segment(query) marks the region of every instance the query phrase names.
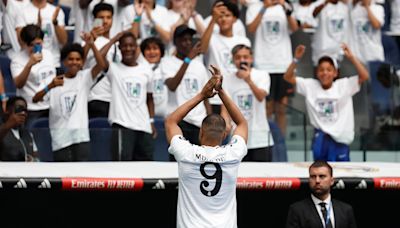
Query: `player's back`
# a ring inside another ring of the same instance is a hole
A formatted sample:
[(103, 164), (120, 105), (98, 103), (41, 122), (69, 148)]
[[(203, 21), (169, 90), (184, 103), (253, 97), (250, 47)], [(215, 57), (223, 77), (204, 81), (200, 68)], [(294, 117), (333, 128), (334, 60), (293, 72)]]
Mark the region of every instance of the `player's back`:
[(177, 227), (237, 227), (236, 214), (236, 181), (240, 162), (247, 152), (246, 142), (239, 136), (234, 136), (229, 144), (225, 146), (217, 147), (199, 146), (191, 144), (180, 136), (177, 136), (171, 142), (170, 153), (174, 154), (175, 158), (178, 162), (179, 170), (179, 189), (177, 219)]

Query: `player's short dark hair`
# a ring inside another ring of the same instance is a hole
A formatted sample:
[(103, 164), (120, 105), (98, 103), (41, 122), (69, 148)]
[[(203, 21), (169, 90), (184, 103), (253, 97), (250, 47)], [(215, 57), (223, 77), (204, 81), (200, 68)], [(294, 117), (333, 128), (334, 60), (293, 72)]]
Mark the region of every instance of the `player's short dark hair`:
[(148, 37), (141, 42), (140, 47), (142, 53), (144, 56), (144, 51), (147, 49), (150, 44), (154, 44), (158, 46), (160, 50), (161, 54), (161, 57), (163, 57), (165, 53), (165, 46), (163, 42), (159, 38), (155, 37)]
[(34, 40), (38, 38), (43, 39), (44, 37), (44, 33), (40, 27), (36, 25), (32, 24), (28, 24), (22, 28), (20, 35), (21, 39), (25, 44), (30, 45)]
[(73, 43), (71, 44), (67, 44), (62, 48), (60, 56), (60, 60), (62, 61), (66, 59), (68, 55), (72, 52), (78, 52), (83, 59), (84, 53), (84, 51), (81, 45), (77, 43)]
[(310, 166), (309, 169), (310, 172), (311, 168), (317, 168), (324, 167), (328, 168), (330, 175), (333, 176), (333, 171), (332, 167), (328, 162), (322, 160), (318, 160), (314, 161)]
[(232, 13), (234, 17), (239, 18), (240, 16), (240, 12), (238, 6), (230, 1), (231, 0), (216, 0), (213, 5), (214, 6), (219, 2), (223, 2), (223, 5), (226, 6), (227, 9)]
[(212, 138), (218, 138), (222, 137), (226, 129), (226, 123), (224, 119), (223, 119), (221, 115), (213, 113), (206, 116), (202, 122), (202, 125), (203, 133), (208, 135), (207, 136), (207, 137)]
[(96, 18), (98, 13), (101, 11), (107, 11), (111, 12), (112, 16), (114, 14), (114, 10), (112, 5), (105, 3), (100, 3), (96, 4), (92, 12), (94, 18)]
[(233, 57), (238, 51), (242, 49), (246, 49), (250, 51), (250, 54), (252, 54), (252, 51), (250, 47), (246, 45), (242, 44), (239, 44), (233, 47), (231, 53)]

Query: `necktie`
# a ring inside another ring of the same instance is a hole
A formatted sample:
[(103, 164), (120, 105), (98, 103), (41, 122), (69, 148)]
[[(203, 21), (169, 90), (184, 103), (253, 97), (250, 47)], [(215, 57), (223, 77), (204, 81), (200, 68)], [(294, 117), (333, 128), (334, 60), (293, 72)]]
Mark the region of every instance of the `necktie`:
[[(321, 206), (321, 210), (325, 224), (324, 225), (325, 228), (332, 228), (332, 224), (331, 223), (329, 218), (327, 222), (326, 220), (327, 218), (327, 214), (328, 212), (326, 207), (326, 203), (322, 202), (318, 204)], [(326, 227), (325, 225), (326, 223)]]

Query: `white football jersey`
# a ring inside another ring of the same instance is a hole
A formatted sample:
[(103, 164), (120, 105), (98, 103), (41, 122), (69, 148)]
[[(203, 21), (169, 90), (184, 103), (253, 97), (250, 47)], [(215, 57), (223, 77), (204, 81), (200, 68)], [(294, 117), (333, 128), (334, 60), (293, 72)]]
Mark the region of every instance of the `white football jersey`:
[(178, 163), (179, 175), (179, 187), (177, 213), (177, 227), (189, 227), (193, 228), (198, 227), (211, 227), (216, 228), (220, 227), (229, 228), (237, 228), (236, 190), (236, 183), (239, 165), (242, 159), (247, 153), (247, 149), (245, 141), (241, 136), (234, 135), (228, 145), (214, 147), (204, 146), (200, 146), (192, 144), (181, 135), (177, 135), (172, 138), (169, 153), (173, 154)]

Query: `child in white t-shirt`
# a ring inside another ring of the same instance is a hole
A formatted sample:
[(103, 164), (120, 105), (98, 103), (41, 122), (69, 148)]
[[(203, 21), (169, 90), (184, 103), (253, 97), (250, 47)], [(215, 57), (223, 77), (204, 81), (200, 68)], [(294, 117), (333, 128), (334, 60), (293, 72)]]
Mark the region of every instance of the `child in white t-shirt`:
[(67, 33), (65, 29), (65, 24), (64, 20), (65, 16), (63, 11), (58, 5), (57, 7), (43, 0), (33, 0), (27, 4), (17, 16), (15, 26), (18, 35), (19, 37), (22, 27), (23, 27), (29, 24), (33, 24), (37, 25), (42, 28), (44, 33), (43, 44), (43, 48), (51, 52), (55, 58), (57, 64), (56, 67), (60, 66), (60, 49), (63, 45), (67, 44), (68, 37)]
[(109, 120), (113, 128), (112, 145), (113, 160), (136, 161), (153, 160), (154, 140), (156, 136), (156, 130), (154, 124), (154, 105), (152, 93), (152, 78), (153, 74), (148, 64), (137, 64), (137, 41), (135, 36), (130, 32), (122, 32), (111, 39), (109, 43), (104, 46), (101, 50), (105, 59), (105, 53), (117, 42), (119, 42), (119, 47), (122, 57), (121, 63), (117, 63), (106, 61), (106, 67), (104, 68), (110, 80), (111, 85), (112, 99), (110, 105)]
[(165, 84), (165, 80), (164, 76), (161, 71), (161, 66), (164, 58), (165, 50), (165, 46), (159, 38), (155, 37), (150, 37), (143, 40), (140, 45), (141, 55), (138, 60), (139, 64), (146, 63), (144, 64), (149, 64), (153, 72), (152, 82), (153, 90), (153, 96), (155, 112), (155, 116), (165, 117), (167, 112), (168, 96), (168, 89)]
[(351, 36), (350, 15), (348, 4), (341, 0), (325, 0), (319, 5), (314, 9), (313, 14), (317, 21), (317, 25), (316, 30), (313, 36), (311, 45), (312, 49), (312, 59), (314, 66), (316, 66), (320, 57), (327, 55), (340, 61), (342, 57), (341, 46), (342, 43), (350, 43)]
[(22, 49), (18, 52), (15, 55), (11, 61), (10, 68), (17, 90), (17, 95), (23, 97), (27, 101), (28, 109), (28, 118), (27, 123), (28, 129), (34, 120), (43, 117), (48, 117), (49, 113), (49, 103), (48, 96), (45, 96), (41, 102), (35, 103), (32, 102), (32, 98), (36, 93), (44, 88), (56, 75), (56, 62), (58, 62), (50, 51), (42, 48), (43, 42), (44, 34), (40, 27), (36, 25), (27, 25), (21, 29), (21, 33)]
[(381, 29), (384, 23), (384, 16), (385, 18), (384, 8), (380, 5), (375, 3), (374, 0), (354, 0), (350, 13), (352, 29), (352, 34), (353, 42), (354, 46), (352, 48), (358, 59), (366, 65), (367, 65), (369, 61), (384, 61), (384, 50), (381, 38)]
[(155, 0), (150, 0), (142, 1), (135, 0), (133, 4), (126, 6), (121, 12), (120, 18), (124, 30), (129, 28), (131, 31), (138, 39), (143, 40), (149, 37), (155, 36), (159, 38), (166, 44), (170, 43), (171, 37), (171, 27), (173, 23), (171, 19), (168, 16), (168, 12), (167, 8), (161, 5), (157, 4)]
[[(161, 66), (161, 70), (168, 88), (168, 104), (167, 113), (171, 113), (178, 107), (190, 99), (197, 94), (207, 81), (207, 71), (202, 61), (196, 58), (200, 52), (200, 46), (198, 43), (193, 46), (192, 39), (196, 31), (190, 28), (186, 25), (179, 25), (174, 32), (174, 44), (176, 47), (176, 54), (165, 58)], [(193, 143), (199, 146), (199, 132), (202, 120), (204, 119), (208, 112), (212, 112), (210, 107), (207, 98), (206, 100), (189, 112), (183, 120), (179, 124), (183, 131), (185, 137)]]
[[(251, 48), (245, 45), (236, 45), (232, 50), (233, 61), (237, 69), (235, 73), (228, 75), (224, 78), (224, 88), (237, 106), (248, 122), (249, 134), (247, 146), (248, 148), (248, 152), (243, 161), (263, 161), (268, 162), (272, 161), (272, 147), (274, 143), (266, 115), (266, 100), (265, 98), (269, 93), (271, 81), (268, 72), (256, 69), (252, 67), (253, 59)], [(225, 116), (226, 110), (223, 106), (222, 111), (223, 116)], [(231, 122), (229, 117), (226, 121), (229, 127)]]
[(85, 39), (92, 49), (96, 57), (97, 63), (92, 69), (82, 70), (84, 52), (82, 47), (76, 43), (66, 45), (61, 51), (61, 60), (66, 69), (65, 74), (55, 77), (50, 84), (36, 94), (33, 98), (33, 102), (37, 102), (43, 99), (47, 93), (50, 101), (49, 121), (49, 125), (52, 141), (52, 147), (54, 154), (54, 161), (87, 161), (89, 158), (90, 146), (89, 142), (88, 115), (88, 107), (87, 105), (90, 87), (93, 85), (94, 80), (105, 66), (104, 60), (94, 44), (94, 40), (90, 35), (86, 34)]
[(286, 131), (286, 106), (288, 103), (288, 97), (293, 94), (293, 87), (283, 79), (283, 75), (292, 60), (292, 47), (290, 37), (291, 33), (297, 31), (298, 27), (297, 22), (293, 16), (291, 10), (285, 1), (277, 0), (265, 0), (252, 4), (248, 9), (246, 15), (246, 21), (247, 27), (250, 33), (255, 33), (254, 50), (254, 56), (255, 68), (268, 71), (271, 77), (271, 90), (268, 97), (268, 118), (274, 118), (284, 135)]
[[(111, 88), (109, 78), (102, 76), (98, 77), (95, 83), (91, 88), (89, 96), (89, 105), (88, 103), (89, 118), (106, 117), (107, 119), (109, 112), (109, 107), (111, 99)], [(112, 5), (105, 3), (100, 3), (95, 6), (93, 10), (94, 20), (101, 20), (102, 24), (93, 28), (92, 31), (96, 36), (95, 41), (96, 49), (101, 50), (110, 40), (110, 31), (114, 22), (113, 20), (114, 10)], [(96, 63), (95, 58), (92, 51), (90, 51), (88, 46), (85, 45), (84, 47), (87, 57), (84, 68), (89, 68), (93, 67)], [(117, 45), (114, 45), (107, 53), (107, 60), (116, 62), (120, 61), (120, 54), (117, 48)]]
[(318, 62), (316, 76), (317, 79), (311, 78), (304, 78), (295, 76), (295, 72), (296, 64), (303, 55), (305, 51), (305, 47), (301, 44), (296, 48), (294, 61), (290, 65), (284, 77), (290, 83), (296, 86), (296, 91), (305, 96), (307, 111), (310, 119), (311, 125), (315, 128), (315, 132), (312, 145), (314, 160), (337, 161), (350, 161), (349, 152), (350, 151), (349, 144), (354, 140), (354, 116), (352, 96), (360, 90), (360, 85), (369, 78), (368, 71), (360, 61), (355, 56), (345, 44), (342, 45), (344, 54), (356, 68), (358, 76), (337, 79), (338, 75), (338, 69), (336, 60), (332, 57), (326, 56), (321, 57)]
[[(231, 51), (234, 46), (238, 44), (244, 44), (251, 47), (251, 41), (246, 36), (239, 36), (233, 33), (233, 26), (239, 17), (239, 8), (233, 3), (226, 0), (220, 0), (213, 6), (212, 17), (211, 21), (210, 21), (206, 30), (201, 39), (201, 45), (202, 53), (205, 53), (205, 61), (206, 65), (214, 65), (219, 67), (223, 75), (227, 75), (232, 72), (237, 71), (232, 61)], [(217, 97), (212, 97), (209, 101), (213, 108), (213, 112), (220, 113), (221, 100)], [(217, 23), (219, 27), (219, 33), (214, 33), (214, 27)]]

